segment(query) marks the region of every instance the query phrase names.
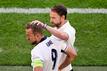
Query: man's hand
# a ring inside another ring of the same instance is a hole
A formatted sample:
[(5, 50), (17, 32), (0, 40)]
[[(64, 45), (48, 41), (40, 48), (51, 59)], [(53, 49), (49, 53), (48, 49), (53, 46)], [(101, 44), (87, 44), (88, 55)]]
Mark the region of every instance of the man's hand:
[(61, 69), (58, 69), (58, 71), (61, 71)]
[(46, 29), (46, 27), (47, 25), (38, 20), (33, 21), (31, 22), (35, 24), (36, 23), (38, 27), (40, 27)]
[(66, 49), (66, 53), (67, 55), (63, 63), (59, 66), (59, 70), (61, 70), (66, 67), (71, 63), (73, 62), (77, 55), (77, 53), (74, 47), (72, 47), (68, 45)]

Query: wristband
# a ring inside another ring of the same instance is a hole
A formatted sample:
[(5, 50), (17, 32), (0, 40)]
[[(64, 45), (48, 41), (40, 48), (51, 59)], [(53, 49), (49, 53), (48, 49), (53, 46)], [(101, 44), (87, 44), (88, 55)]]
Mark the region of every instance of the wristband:
[(47, 24), (44, 24), (43, 28), (45, 28), (46, 30)]

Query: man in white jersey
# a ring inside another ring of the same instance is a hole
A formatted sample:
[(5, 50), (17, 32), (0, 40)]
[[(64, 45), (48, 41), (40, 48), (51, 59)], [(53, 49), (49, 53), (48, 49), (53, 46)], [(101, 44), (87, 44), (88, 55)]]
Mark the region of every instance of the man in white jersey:
[[(51, 9), (50, 14), (50, 21), (53, 25), (54, 26), (57, 28), (53, 28), (47, 25), (48, 24), (44, 24), (41, 22), (36, 20), (36, 21), (33, 22), (38, 22), (38, 26), (42, 26), (40, 27), (44, 28), (52, 34), (52, 36), (51, 37), (55, 39), (57, 40), (55, 41), (60, 41), (64, 42), (68, 45), (72, 47), (74, 46), (75, 38), (75, 33), (76, 33), (75, 29), (71, 26), (69, 22), (66, 18), (67, 14), (67, 9), (62, 5), (59, 5), (55, 6)], [(64, 60), (66, 56), (64, 55), (63, 54), (61, 59), (62, 61), (59, 63), (62, 63), (61, 65), (60, 65), (59, 69), (62, 71), (73, 71), (72, 66), (70, 65), (63, 69), (63, 64), (62, 62), (64, 61), (62, 60)], [(77, 54), (74, 55), (77, 56)]]
[[(61, 57), (61, 52), (62, 50), (65, 54), (66, 53), (67, 56), (66, 59), (68, 58), (68, 60), (71, 60), (72, 56), (74, 56), (74, 53), (69, 52), (73, 50), (71, 49), (66, 47), (66, 44), (62, 42), (56, 41), (52, 38), (51, 37), (49, 38), (45, 38), (47, 37), (43, 36), (42, 32), (42, 28), (38, 27), (36, 23), (31, 23), (33, 24), (27, 24), (26, 29), (26, 34), (27, 38), (31, 43), (37, 45), (32, 49), (31, 53), (31, 57), (32, 61), (33, 71), (58, 71), (59, 61)], [(61, 44), (63, 45), (58, 45)]]

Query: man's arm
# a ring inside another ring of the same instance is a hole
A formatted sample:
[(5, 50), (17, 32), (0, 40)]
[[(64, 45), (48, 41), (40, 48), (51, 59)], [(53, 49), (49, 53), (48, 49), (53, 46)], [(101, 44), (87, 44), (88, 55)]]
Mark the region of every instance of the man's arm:
[(76, 58), (77, 54), (75, 49), (70, 47), (67, 47), (66, 50), (66, 54), (67, 54), (66, 58), (63, 63), (59, 66), (59, 70), (61, 70), (67, 66), (72, 62), (74, 62), (72, 61)]
[(46, 27), (47, 31), (48, 31), (55, 36), (63, 40), (68, 40), (69, 37), (67, 33), (65, 32), (60, 31), (54, 28), (47, 25)]
[(34, 71), (43, 71), (43, 68), (41, 67), (36, 67), (35, 66)]
[(38, 58), (36, 59), (33, 61), (32, 60), (32, 64), (34, 71), (43, 71), (43, 62)]
[(37, 20), (36, 20), (31, 23), (38, 23), (38, 27), (43, 27), (44, 28), (52, 34), (57, 37), (63, 40), (68, 40), (69, 37), (67, 33), (65, 32), (60, 31), (54, 28), (43, 23)]

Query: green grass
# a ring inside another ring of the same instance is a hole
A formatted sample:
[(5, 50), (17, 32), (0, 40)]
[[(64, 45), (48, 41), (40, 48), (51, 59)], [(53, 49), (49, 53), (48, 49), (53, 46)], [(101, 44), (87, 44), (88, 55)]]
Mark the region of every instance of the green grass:
[(107, 30), (107, 25), (106, 21), (107, 17), (107, 14), (72, 14), (70, 20), (73, 24), (76, 29), (77, 29), (77, 37), (75, 45), (78, 49), (79, 50), (77, 60), (75, 64), (78, 65), (107, 65), (107, 59), (106, 55), (107, 49), (107, 37), (106, 39), (107, 33), (106, 34)]
[[(73, 63), (73, 65), (107, 65), (107, 53), (106, 55), (107, 49), (107, 24), (106, 22), (107, 18), (107, 14), (70, 14), (69, 13), (68, 18), (72, 24), (70, 25), (72, 25), (76, 28), (77, 32), (76, 37), (76, 41), (75, 46), (77, 47), (78, 51), (78, 55), (77, 59)], [(44, 22), (50, 23), (49, 22), (49, 15), (47, 14), (2, 14), (1, 12), (0, 17), (0, 50), (2, 49), (2, 51), (0, 51), (0, 61), (0, 65), (30, 65), (31, 62), (30, 57), (30, 51), (33, 47), (27, 41), (25, 35), (25, 24), (35, 19), (38, 19)], [(44, 34), (50, 35), (47, 32)]]
[(33, 71), (33, 69), (29, 66), (0, 66), (0, 71)]
[[(107, 71), (107, 67), (95, 66), (73, 66), (74, 71)], [(28, 66), (0, 66), (0, 71), (32, 71), (32, 67)]]
[(40, 7), (44, 8), (47, 7), (51, 7), (57, 4), (63, 4), (67, 7), (74, 8), (107, 8), (107, 0), (25, 0), (27, 1), (23, 0), (0, 0), (0, 7), (23, 7), (30, 8), (34, 7), (32, 8), (36, 7)]
[[(46, 15), (29, 15), (23, 14), (25, 15), (21, 14), (0, 14), (0, 19), (1, 17), (0, 22), (1, 27), (0, 30), (0, 48), (2, 51), (0, 53), (0, 65), (26, 65), (30, 64), (30, 51), (32, 46), (30, 46), (30, 45), (27, 41), (25, 35), (25, 24), (33, 20), (33, 19), (37, 19), (38, 18), (35, 17), (42, 16), (39, 18), (38, 19), (40, 19), (44, 16), (48, 16)], [(45, 20), (45, 17), (44, 18)]]

